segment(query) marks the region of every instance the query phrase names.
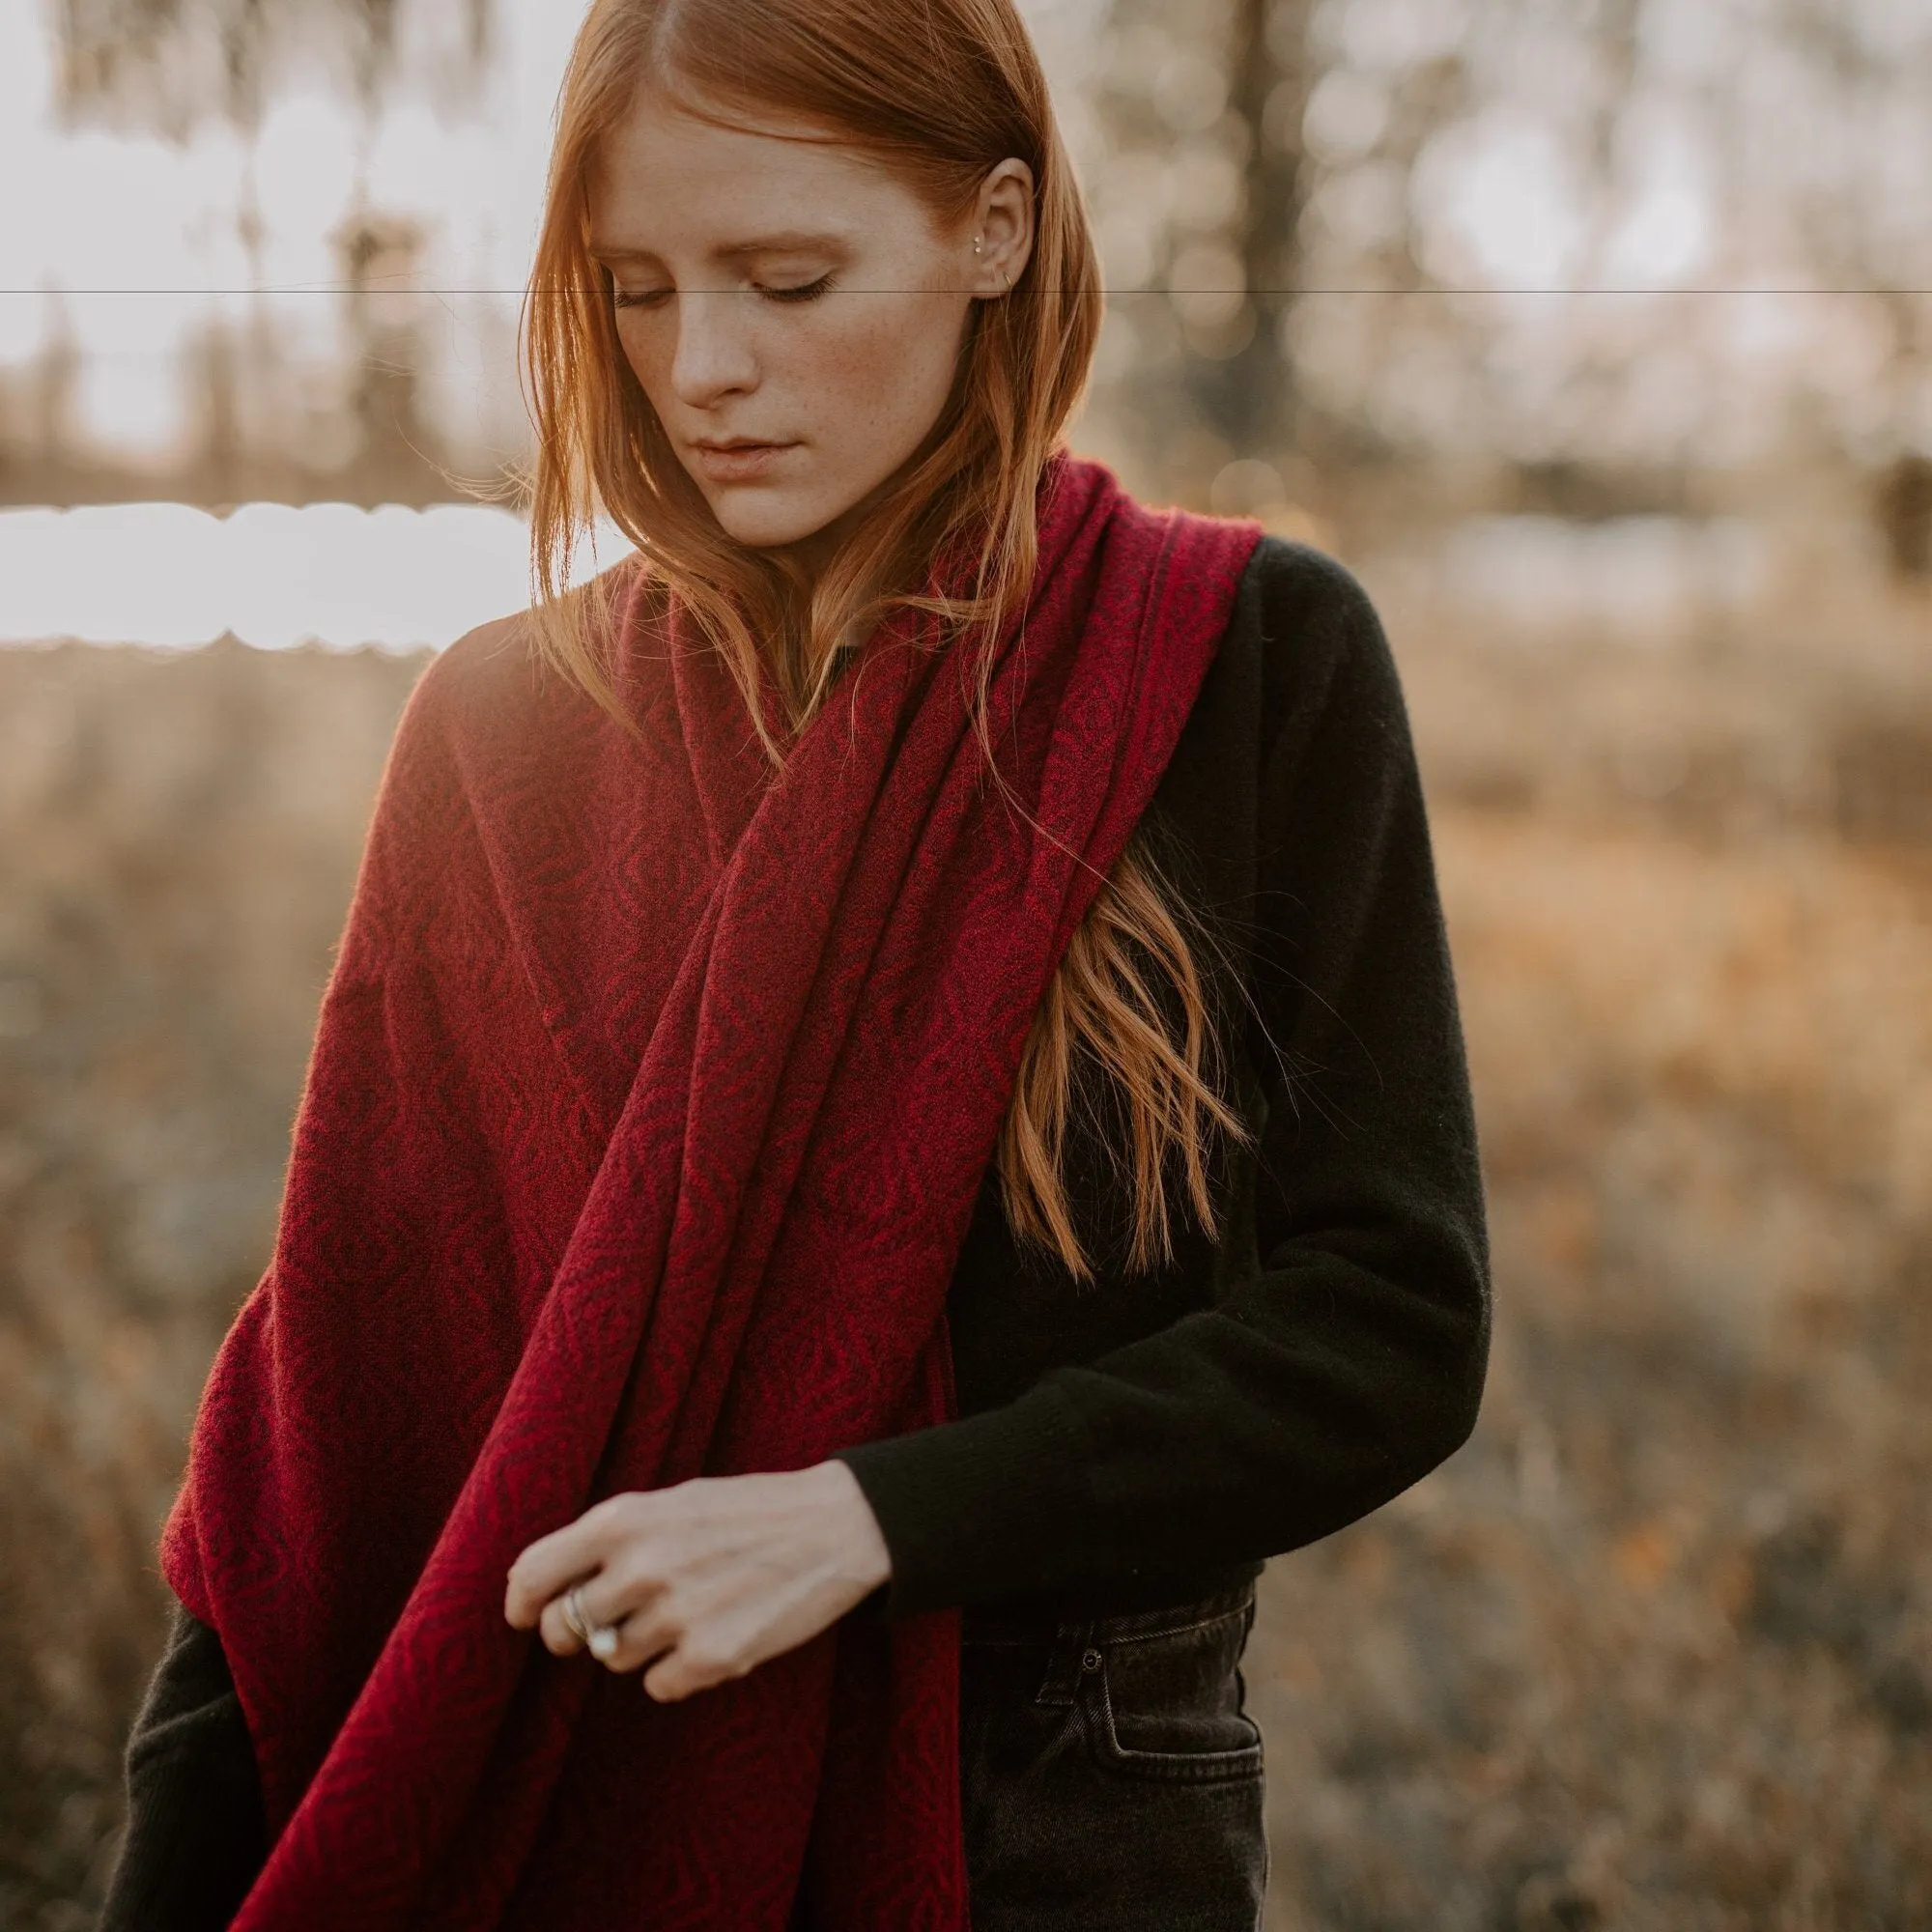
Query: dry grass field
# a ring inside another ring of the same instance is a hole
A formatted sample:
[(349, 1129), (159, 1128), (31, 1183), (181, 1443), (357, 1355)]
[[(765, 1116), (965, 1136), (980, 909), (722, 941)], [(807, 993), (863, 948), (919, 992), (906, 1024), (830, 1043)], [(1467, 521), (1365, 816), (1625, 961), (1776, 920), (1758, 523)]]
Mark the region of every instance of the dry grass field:
[(1932, 872), (1802, 837), (1744, 854), (1632, 831), (1581, 832), (1448, 809), (1436, 832), (1478, 1081), (1496, 1254), (1498, 1332), (1478, 1435), (1452, 1462), (1368, 1522), (1275, 1564), (1252, 1674), (1271, 1754), (1279, 1928), (1616, 1928), (1802, 1932), (1932, 1924), (1932, 1567), (1923, 1527), (1932, 1431), (1923, 1401), (1932, 1341)]
[[(1932, 1922), (1932, 1563), (1922, 1502), (1932, 1461), (1932, 707), (1909, 654), (1928, 613), (1892, 614), (1904, 652), (1635, 655), (1599, 642), (1532, 654), (1432, 628), (1390, 605), (1422, 748), (1476, 1078), (1495, 1246), (1498, 1328), (1479, 1431), (1453, 1461), (1371, 1520), (1272, 1565), (1247, 1679), (1270, 1751), (1272, 1924), (1283, 1932), (1901, 1932)], [(210, 1350), (265, 1257), (307, 1037), (389, 727), (421, 659), (216, 648), (185, 656), (77, 648), (0, 653), (0, 1925), (47, 1932), (85, 1925), (113, 1845), (122, 1733), (157, 1642), (164, 1599), (151, 1557)]]

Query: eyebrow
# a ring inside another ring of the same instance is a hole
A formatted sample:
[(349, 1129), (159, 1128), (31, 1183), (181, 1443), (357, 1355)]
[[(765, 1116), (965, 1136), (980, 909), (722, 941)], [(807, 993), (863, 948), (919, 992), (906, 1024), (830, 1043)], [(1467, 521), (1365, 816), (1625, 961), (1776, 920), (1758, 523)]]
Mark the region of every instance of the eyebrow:
[[(712, 260), (732, 261), (758, 254), (787, 250), (841, 249), (846, 245), (844, 237), (825, 231), (784, 230), (719, 246), (711, 251)], [(593, 258), (606, 262), (629, 262), (657, 259), (646, 250), (605, 243), (593, 238), (587, 249)]]

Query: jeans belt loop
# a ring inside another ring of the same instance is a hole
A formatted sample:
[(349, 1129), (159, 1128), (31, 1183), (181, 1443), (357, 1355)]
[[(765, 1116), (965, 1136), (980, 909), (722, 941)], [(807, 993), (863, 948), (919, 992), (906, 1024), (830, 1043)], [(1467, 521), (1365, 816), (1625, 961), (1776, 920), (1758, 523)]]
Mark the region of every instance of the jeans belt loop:
[(1039, 1705), (1067, 1707), (1076, 1703), (1079, 1682), (1085, 1668), (1083, 1660), (1093, 1647), (1094, 1621), (1090, 1619), (1062, 1623), (1051, 1650), (1043, 1680), (1035, 1700)]

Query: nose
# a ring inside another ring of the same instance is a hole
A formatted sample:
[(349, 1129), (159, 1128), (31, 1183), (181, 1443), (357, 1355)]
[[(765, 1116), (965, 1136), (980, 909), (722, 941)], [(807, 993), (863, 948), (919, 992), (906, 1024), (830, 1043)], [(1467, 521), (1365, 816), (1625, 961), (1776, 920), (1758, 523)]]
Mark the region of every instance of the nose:
[(727, 395), (749, 391), (757, 384), (757, 364), (750, 337), (753, 319), (752, 301), (736, 291), (698, 291), (674, 296), (677, 334), (670, 374), (671, 385), (680, 402), (693, 409), (707, 409)]

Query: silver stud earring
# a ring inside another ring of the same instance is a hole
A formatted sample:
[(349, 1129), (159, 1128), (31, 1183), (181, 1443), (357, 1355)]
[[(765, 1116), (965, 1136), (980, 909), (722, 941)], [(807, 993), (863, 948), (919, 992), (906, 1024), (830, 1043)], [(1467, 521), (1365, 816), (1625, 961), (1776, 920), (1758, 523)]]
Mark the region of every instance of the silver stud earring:
[(974, 247), (976, 254), (980, 253), (981, 248), (981, 238), (976, 237), (974, 243)]

